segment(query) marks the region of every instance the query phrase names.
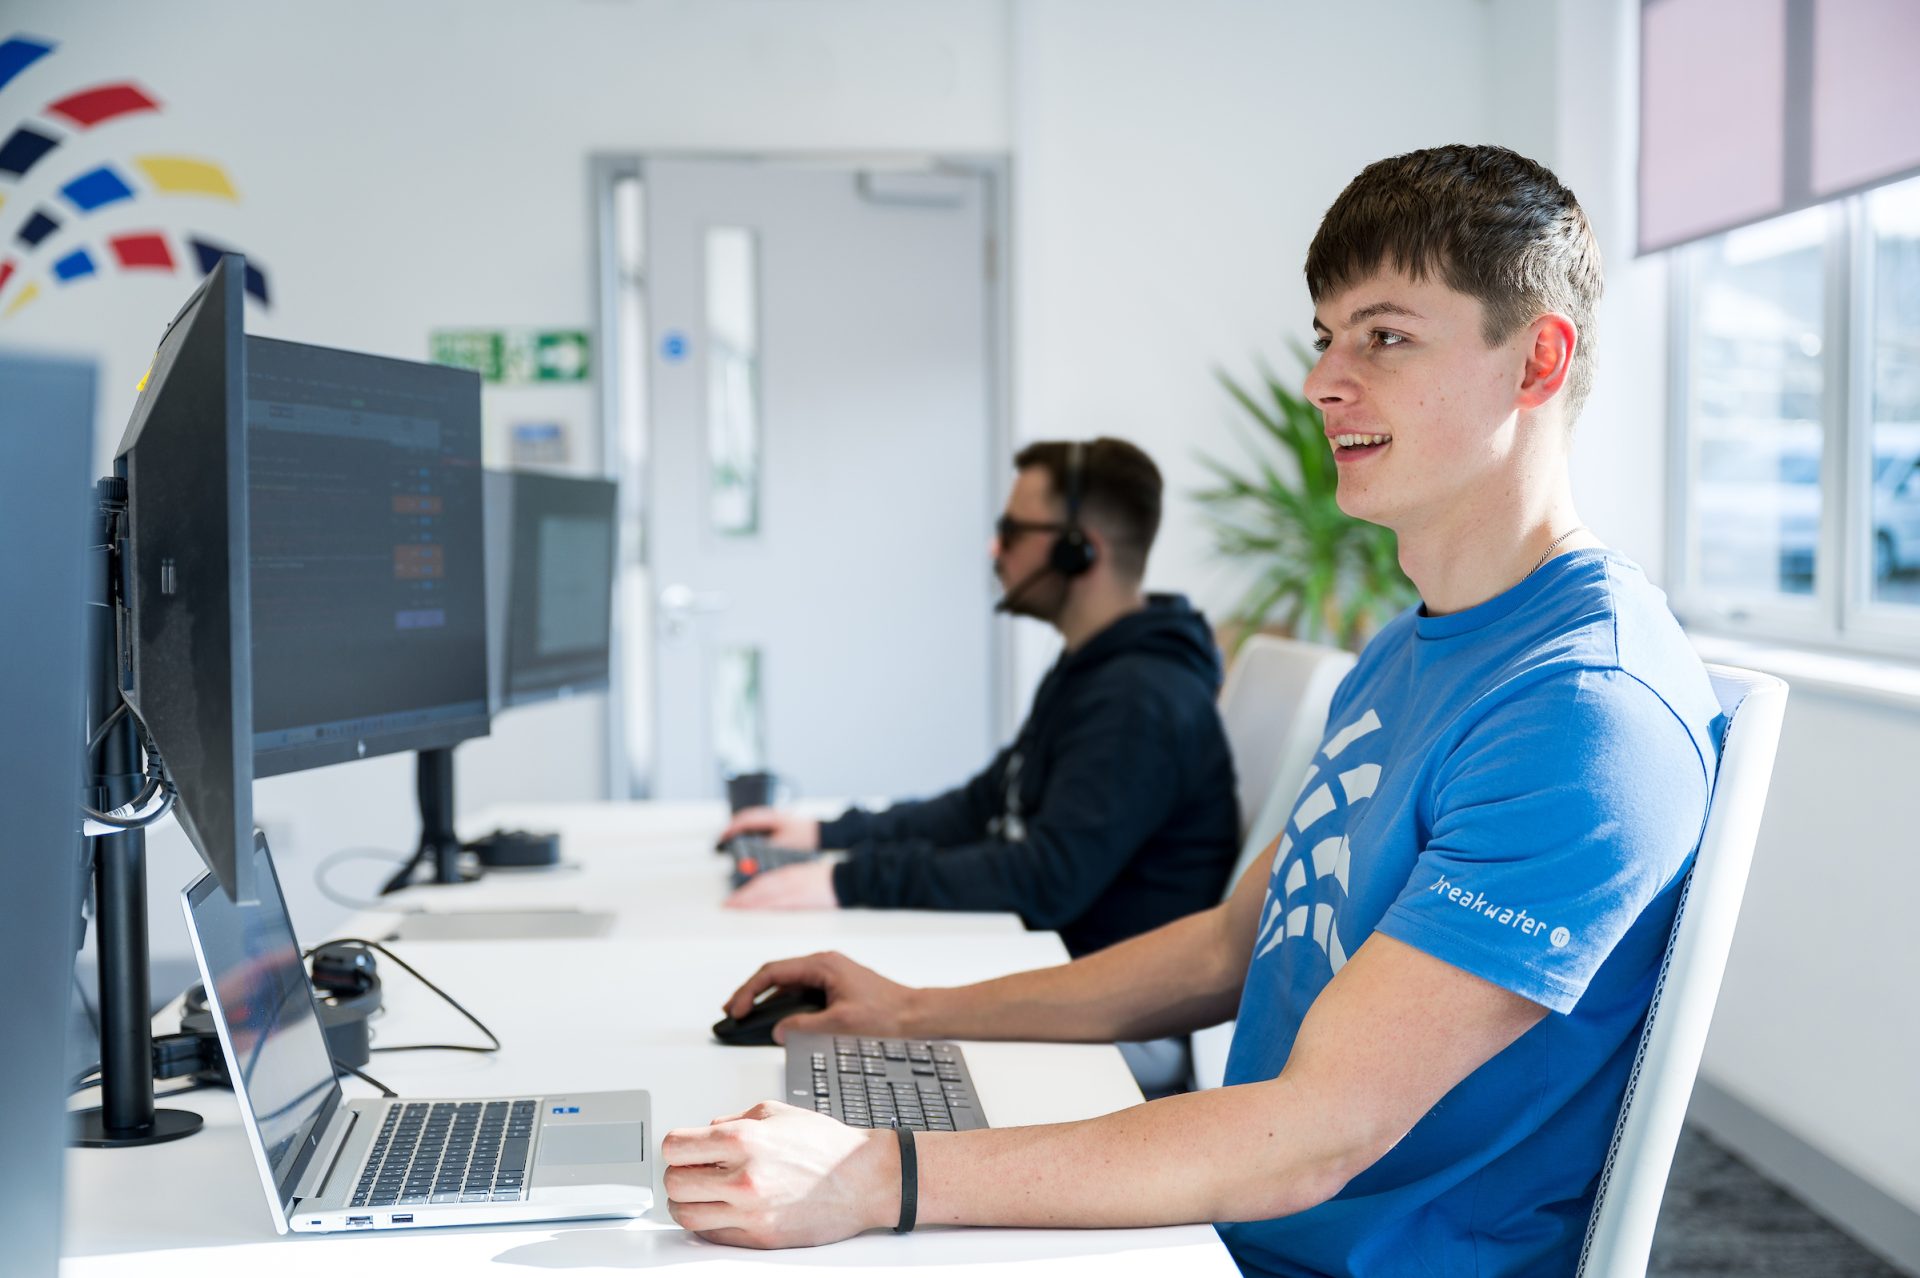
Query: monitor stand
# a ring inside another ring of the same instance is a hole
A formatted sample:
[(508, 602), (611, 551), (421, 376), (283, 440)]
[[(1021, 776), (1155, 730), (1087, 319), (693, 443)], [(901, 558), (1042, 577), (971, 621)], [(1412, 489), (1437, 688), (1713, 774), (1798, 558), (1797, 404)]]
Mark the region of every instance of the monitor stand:
[[(146, 874), (143, 830), (133, 829), (87, 839), (95, 882), (95, 921), (99, 983), (101, 1107), (73, 1115), (71, 1144), (88, 1147), (124, 1147), (159, 1143), (190, 1135), (204, 1124), (200, 1114), (155, 1107), (147, 926)], [(101, 738), (88, 760), (89, 802), (105, 813), (138, 798), (143, 776), (138, 739), (130, 714), (114, 715), (122, 704), (123, 676), (117, 622), (123, 611), (119, 583), (121, 516), (125, 509), (125, 481), (105, 478), (98, 487), (98, 517), (90, 567), (88, 622), (90, 739)]]
[(465, 849), (454, 829), (454, 775), (452, 746), (416, 751), (416, 791), (421, 823), (420, 840), (412, 858), (381, 888), (381, 896), (414, 885), (416, 871), (425, 861), (429, 874), (418, 882), (437, 884), (456, 884), (474, 881), (481, 874), (460, 864)]
[[(489, 868), (531, 868), (555, 865), (558, 861), (558, 835), (497, 830), (479, 840), (462, 843), (454, 829), (454, 781), (453, 746), (418, 751), (416, 784), (421, 823), (420, 841), (412, 859), (381, 888), (382, 896), (417, 883), (457, 884), (475, 881)], [(475, 854), (477, 865), (470, 867), (462, 863), (463, 852)], [(426, 876), (417, 880), (414, 876), (423, 862), (430, 868)]]
[(432, 873), (426, 881), (437, 884), (453, 884), (474, 881), (480, 873), (461, 866), (461, 854), (466, 850), (454, 830), (454, 767), (452, 746), (417, 752), (417, 792), (422, 829), (414, 864), (426, 861)]

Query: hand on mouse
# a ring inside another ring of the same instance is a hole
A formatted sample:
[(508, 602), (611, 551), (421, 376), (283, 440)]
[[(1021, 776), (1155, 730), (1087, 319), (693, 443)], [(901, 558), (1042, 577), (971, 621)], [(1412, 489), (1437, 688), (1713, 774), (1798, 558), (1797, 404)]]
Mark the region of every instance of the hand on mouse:
[(763, 834), (773, 846), (806, 851), (818, 850), (819, 844), (819, 820), (796, 816), (771, 807), (755, 806), (736, 812), (717, 840), (722, 844), (738, 834)]
[(825, 1116), (778, 1102), (763, 1102), (740, 1114), (715, 1119), (709, 1127), (680, 1129), (667, 1133), (660, 1146), (670, 1216), (683, 1227), (717, 1243), (761, 1248), (820, 1245), (895, 1222), (899, 1211), (900, 1157), (892, 1131), (854, 1129)]
[(726, 909), (780, 909), (797, 910), (838, 908), (839, 902), (832, 883), (833, 861), (816, 860), (763, 871), (734, 891), (723, 903)]
[(781, 1019), (772, 1030), (776, 1042), (784, 1045), (788, 1033), (816, 1033), (856, 1032), (874, 1034), (898, 1034), (916, 1032), (909, 1023), (920, 991), (888, 980), (834, 951), (765, 964), (727, 999), (725, 1013), (737, 1019), (746, 1015), (762, 992), (773, 987), (811, 987), (821, 989), (829, 999), (824, 1011), (796, 1014)]

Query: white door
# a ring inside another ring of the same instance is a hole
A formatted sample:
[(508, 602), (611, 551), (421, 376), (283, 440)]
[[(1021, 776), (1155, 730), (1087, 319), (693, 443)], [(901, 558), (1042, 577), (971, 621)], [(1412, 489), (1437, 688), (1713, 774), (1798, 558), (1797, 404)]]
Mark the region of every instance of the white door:
[(645, 547), (654, 613), (652, 794), (663, 799), (714, 796), (724, 772), (771, 768), (810, 795), (919, 795), (958, 782), (986, 761), (994, 744), (994, 595), (985, 546), (1009, 468), (997, 421), (991, 179), (981, 172), (864, 172), (855, 168), (742, 160), (647, 159), (644, 163), (648, 434)]

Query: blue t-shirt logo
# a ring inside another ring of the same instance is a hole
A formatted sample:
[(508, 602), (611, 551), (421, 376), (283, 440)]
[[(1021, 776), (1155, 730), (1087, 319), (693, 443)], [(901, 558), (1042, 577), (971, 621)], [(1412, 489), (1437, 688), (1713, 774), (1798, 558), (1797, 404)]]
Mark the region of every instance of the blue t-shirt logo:
[(1309, 771), (1277, 851), (1254, 955), (1256, 962), (1289, 938), (1310, 938), (1329, 962), (1328, 976), (1338, 972), (1348, 958), (1338, 925), (1348, 898), (1352, 850), (1348, 833), (1358, 805), (1364, 804), (1377, 788), (1381, 770), (1379, 762), (1368, 758), (1367, 744), (1381, 745), (1386, 739), (1378, 713), (1370, 709), (1329, 738)]

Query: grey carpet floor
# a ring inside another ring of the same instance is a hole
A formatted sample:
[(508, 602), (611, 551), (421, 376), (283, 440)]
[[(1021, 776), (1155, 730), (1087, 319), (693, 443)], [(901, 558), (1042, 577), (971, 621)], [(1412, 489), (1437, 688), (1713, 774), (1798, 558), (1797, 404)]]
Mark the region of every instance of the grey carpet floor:
[(1805, 1278), (1903, 1278), (1902, 1274), (1798, 1200), (1690, 1126), (1683, 1131), (1652, 1246), (1648, 1278), (1719, 1278), (1726, 1275)]

